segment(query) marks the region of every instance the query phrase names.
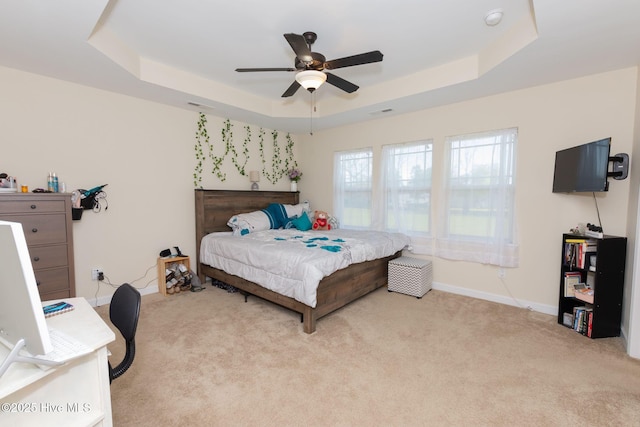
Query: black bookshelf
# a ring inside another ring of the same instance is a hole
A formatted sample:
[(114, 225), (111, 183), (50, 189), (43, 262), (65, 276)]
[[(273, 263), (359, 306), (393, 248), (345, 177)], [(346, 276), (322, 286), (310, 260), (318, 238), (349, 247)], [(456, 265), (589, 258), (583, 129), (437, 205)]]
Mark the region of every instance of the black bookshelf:
[[(571, 234), (563, 234), (562, 243), (558, 314), (558, 323), (575, 329), (584, 335), (594, 338), (614, 337), (620, 335), (627, 238), (607, 235), (601, 238), (594, 238)], [(565, 288), (565, 277), (572, 274), (576, 275), (581, 283), (590, 283), (594, 289), (592, 302), (586, 302), (573, 296), (567, 296)], [(571, 326), (565, 324), (565, 312), (573, 317)], [(596, 259), (595, 266), (591, 265), (591, 255), (595, 255)], [(583, 319), (582, 326), (576, 324), (578, 318)], [(581, 251), (586, 252), (584, 256), (580, 256)], [(582, 248), (577, 247), (582, 244)]]

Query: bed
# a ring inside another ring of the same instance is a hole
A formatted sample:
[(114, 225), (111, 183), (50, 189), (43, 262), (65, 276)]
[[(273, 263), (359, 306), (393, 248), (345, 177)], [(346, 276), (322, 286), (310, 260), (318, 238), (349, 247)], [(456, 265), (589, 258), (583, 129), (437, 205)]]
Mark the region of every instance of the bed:
[(262, 191), (211, 190), (195, 189), (196, 248), (197, 272), (200, 280), (203, 284), (207, 277), (220, 281), (239, 289), (244, 295), (254, 295), (294, 311), (301, 314), (304, 333), (315, 333), (316, 320), (387, 284), (388, 262), (401, 255), (402, 250), (378, 259), (352, 264), (345, 268), (340, 269), (320, 280), (315, 297), (315, 306), (308, 305), (291, 297), (280, 294), (248, 280), (202, 262), (201, 246), (203, 239), (211, 233), (230, 232), (230, 227), (226, 224), (230, 218), (239, 213), (261, 210), (273, 203), (296, 206), (299, 202), (299, 192)]

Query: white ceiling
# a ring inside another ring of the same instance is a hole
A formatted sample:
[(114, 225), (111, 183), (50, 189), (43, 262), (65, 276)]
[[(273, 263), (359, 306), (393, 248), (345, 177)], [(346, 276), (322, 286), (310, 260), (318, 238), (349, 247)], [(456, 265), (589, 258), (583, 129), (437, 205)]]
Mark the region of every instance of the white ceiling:
[[(86, 85), (279, 130), (302, 134), (310, 129), (311, 94), (301, 89), (291, 98), (280, 97), (294, 80), (294, 72), (236, 73), (234, 68), (271, 67), (293, 67), (295, 55), (282, 34), (313, 31), (319, 36), (312, 50), (324, 54), (328, 60), (375, 50), (383, 52), (383, 62), (333, 70), (335, 74), (360, 86), (358, 91), (350, 95), (326, 83), (315, 92), (314, 129), (322, 129), (425, 108), (636, 65), (640, 64), (640, 0), (341, 0), (308, 1), (268, 0), (184, 0), (178, 1), (134, 0), (1, 0), (0, 5), (0, 65)], [(491, 27), (483, 23), (486, 12), (500, 7), (505, 13), (500, 25)]]

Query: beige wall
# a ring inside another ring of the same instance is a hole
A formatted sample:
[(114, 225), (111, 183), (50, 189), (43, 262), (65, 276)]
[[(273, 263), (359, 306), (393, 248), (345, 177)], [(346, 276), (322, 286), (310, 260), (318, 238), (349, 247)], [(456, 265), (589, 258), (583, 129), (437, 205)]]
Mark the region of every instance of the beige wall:
[[(194, 134), (198, 117), (196, 113), (0, 67), (0, 136), (2, 143), (0, 170), (17, 176), (20, 185), (45, 186), (48, 171), (56, 171), (69, 189), (107, 184), (109, 210), (99, 213), (85, 212), (81, 221), (73, 222), (78, 295), (106, 302), (113, 289), (90, 280), (91, 267), (101, 267), (114, 285), (145, 276), (135, 284), (156, 291), (155, 261), (159, 250), (178, 244), (186, 254), (195, 254), (193, 203)], [(556, 313), (562, 233), (579, 222), (597, 222), (597, 213), (591, 196), (551, 194), (554, 151), (611, 135), (613, 152), (632, 152), (638, 71), (632, 68), (368, 122), (294, 137), (296, 156), (305, 175), (299, 185), (303, 198), (311, 201), (313, 207), (331, 211), (333, 151), (372, 146), (378, 161), (382, 144), (434, 138), (434, 203), (438, 196), (445, 136), (511, 127), (519, 128), (517, 176), (517, 211), (521, 253), (520, 267), (508, 270), (503, 284), (494, 267), (434, 258), (434, 279), (438, 288), (512, 304), (523, 304), (544, 312)], [(611, 182), (610, 191), (597, 197), (601, 218), (607, 234), (627, 235), (627, 213), (636, 209), (629, 205), (631, 179)], [(205, 170), (203, 186), (207, 188), (247, 189), (250, 184), (227, 163), (228, 181), (220, 182)], [(218, 141), (223, 119), (208, 115), (210, 136)], [(247, 170), (262, 169), (254, 141)], [(234, 123), (234, 142), (238, 148), (246, 135), (242, 123)], [(262, 178), (261, 189), (287, 190), (286, 179), (273, 186)], [(266, 130), (265, 149), (270, 150), (270, 130)], [(251, 127), (256, 142), (258, 128)], [(636, 183), (631, 191), (639, 192)]]
[[(378, 162), (382, 145), (430, 138), (434, 139), (434, 209), (439, 198), (445, 137), (494, 129), (517, 127), (519, 132), (517, 154), (517, 215), (520, 245), (520, 268), (507, 269), (504, 283), (498, 278), (497, 267), (434, 258), (434, 280), (438, 288), (516, 305), (530, 306), (537, 310), (555, 314), (557, 305), (561, 250), (561, 234), (581, 222), (597, 223), (598, 219), (592, 195), (557, 195), (551, 192), (555, 154), (557, 150), (611, 136), (613, 153), (632, 151), (637, 72), (634, 68), (504, 94), (325, 131), (303, 137), (302, 151), (303, 167), (306, 174), (302, 187), (302, 197), (312, 200), (312, 206), (332, 211), (332, 159), (334, 151), (371, 146)], [(627, 210), (631, 180), (611, 181), (609, 192), (597, 196), (601, 219), (607, 234), (626, 235)]]
[[(138, 287), (148, 285), (144, 292), (157, 292), (156, 260), (161, 249), (178, 245), (185, 254), (195, 256), (193, 177), (195, 162), (194, 149), (197, 113), (0, 67), (0, 137), (2, 149), (0, 156), (0, 171), (17, 177), (19, 185), (27, 185), (31, 188), (46, 187), (47, 174), (54, 170), (69, 191), (106, 184), (108, 210), (98, 213), (85, 211), (81, 220), (73, 223), (77, 295), (86, 297), (93, 303), (107, 303), (114, 289), (91, 280), (91, 267), (102, 268), (108, 279), (115, 285), (141, 278), (134, 285)], [(223, 184), (206, 170), (203, 174), (203, 188), (250, 189), (248, 178), (240, 176), (228, 158), (223, 168), (228, 178)], [(223, 119), (208, 115), (208, 129), (211, 139), (220, 151), (215, 154), (222, 156), (221, 135)], [(258, 127), (252, 127), (253, 136), (247, 170), (261, 169), (257, 141)], [(234, 140), (240, 148), (246, 135), (243, 123), (233, 123)], [(263, 178), (259, 184), (262, 189), (286, 190), (290, 187), (287, 179), (272, 185)], [(265, 129), (265, 150), (269, 160), (273, 144), (270, 129)], [(285, 142), (283, 133), (278, 139), (283, 152)]]

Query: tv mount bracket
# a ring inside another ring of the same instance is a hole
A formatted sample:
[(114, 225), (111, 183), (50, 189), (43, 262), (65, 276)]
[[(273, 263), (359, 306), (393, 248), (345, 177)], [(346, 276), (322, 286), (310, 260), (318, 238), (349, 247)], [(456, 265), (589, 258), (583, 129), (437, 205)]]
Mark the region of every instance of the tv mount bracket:
[(608, 177), (612, 177), (617, 180), (622, 180), (626, 179), (628, 175), (629, 157), (627, 153), (619, 153), (614, 156), (608, 158), (611, 163), (612, 161), (612, 170), (606, 174)]

